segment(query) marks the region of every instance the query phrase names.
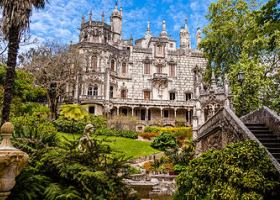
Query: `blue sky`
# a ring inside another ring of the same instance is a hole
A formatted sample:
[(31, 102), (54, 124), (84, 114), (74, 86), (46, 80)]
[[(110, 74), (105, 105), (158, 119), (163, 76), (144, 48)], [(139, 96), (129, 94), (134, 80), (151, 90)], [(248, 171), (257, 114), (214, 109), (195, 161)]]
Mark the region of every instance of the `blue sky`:
[[(122, 0), (118, 2), (123, 8), (123, 38), (129, 38), (131, 33), (134, 40), (143, 37), (146, 30), (147, 22), (149, 19), (151, 22), (151, 32), (156, 36), (160, 34), (162, 20), (166, 20), (168, 33), (179, 43), (179, 34), (181, 26), (183, 26), (186, 16), (188, 19), (188, 25), (191, 33), (192, 41), (192, 46), (195, 47), (195, 35), (197, 27), (204, 27), (207, 23), (205, 16), (208, 10), (208, 7), (214, 0), (142, 0)], [(82, 15), (85, 15), (87, 20), (89, 12), (92, 8), (94, 20), (100, 20), (102, 11), (105, 11), (105, 19), (109, 24), (109, 18), (113, 9), (115, 4), (115, 0), (49, 0), (49, 3), (44, 10), (38, 10), (34, 11), (31, 19), (31, 23), (30, 27), (32, 36), (38, 38), (38, 40), (42, 42), (49, 41), (56, 41), (66, 43), (70, 43), (72, 40), (74, 44), (78, 41), (80, 24)]]

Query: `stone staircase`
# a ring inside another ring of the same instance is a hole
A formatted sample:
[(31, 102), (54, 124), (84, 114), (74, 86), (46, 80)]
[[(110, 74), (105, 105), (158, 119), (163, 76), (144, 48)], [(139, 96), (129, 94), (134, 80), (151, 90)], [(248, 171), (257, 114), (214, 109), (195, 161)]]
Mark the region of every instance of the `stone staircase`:
[(278, 162), (279, 164), (280, 162), (280, 138), (275, 134), (264, 124), (245, 124), (247, 127), (255, 136), (263, 145), (263, 146), (267, 148), (267, 149)]

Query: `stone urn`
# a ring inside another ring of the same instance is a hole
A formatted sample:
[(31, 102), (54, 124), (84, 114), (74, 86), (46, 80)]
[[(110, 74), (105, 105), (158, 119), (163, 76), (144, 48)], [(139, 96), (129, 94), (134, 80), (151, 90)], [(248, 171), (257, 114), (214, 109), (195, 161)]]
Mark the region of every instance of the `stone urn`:
[(15, 185), (16, 183), (15, 179), (17, 175), (19, 175), (21, 171), (27, 163), (28, 161), (28, 155), (12, 146), (10, 139), (14, 130), (14, 127), (12, 123), (8, 122), (7, 122), (2, 125), (1, 130), (2, 142), (0, 146), (0, 200), (5, 200), (9, 196), (10, 192)]

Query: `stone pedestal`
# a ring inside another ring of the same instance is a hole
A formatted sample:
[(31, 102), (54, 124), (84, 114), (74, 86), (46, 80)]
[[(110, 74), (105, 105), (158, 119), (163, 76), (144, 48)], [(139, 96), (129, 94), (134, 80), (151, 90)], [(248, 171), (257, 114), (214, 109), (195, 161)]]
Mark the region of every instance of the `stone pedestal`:
[(5, 122), (1, 128), (1, 135), (3, 139), (2, 142), (0, 146), (0, 200), (5, 200), (9, 196), (10, 192), (15, 185), (16, 184), (15, 179), (17, 175), (19, 175), (23, 168), (27, 163), (28, 159), (28, 155), (25, 153), (13, 147), (10, 141), (10, 137), (11, 137), (14, 130), (14, 129), (13, 125), (9, 122)]

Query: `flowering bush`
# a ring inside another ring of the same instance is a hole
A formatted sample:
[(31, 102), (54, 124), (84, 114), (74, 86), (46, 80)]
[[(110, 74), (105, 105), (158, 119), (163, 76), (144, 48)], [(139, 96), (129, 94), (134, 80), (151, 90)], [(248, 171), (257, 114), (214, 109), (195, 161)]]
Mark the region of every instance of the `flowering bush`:
[(142, 137), (142, 138), (150, 140), (155, 137), (160, 135), (160, 133), (158, 132), (145, 132), (138, 135)]

